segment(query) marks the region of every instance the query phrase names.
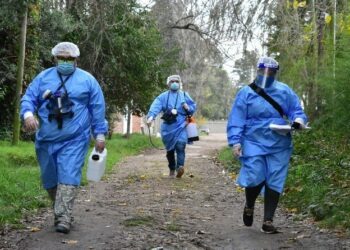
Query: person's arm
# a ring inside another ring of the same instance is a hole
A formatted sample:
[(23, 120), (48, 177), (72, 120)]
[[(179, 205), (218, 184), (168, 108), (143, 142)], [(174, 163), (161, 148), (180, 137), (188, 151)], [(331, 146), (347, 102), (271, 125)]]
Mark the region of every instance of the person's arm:
[(164, 95), (163, 96), (162, 94), (157, 97), (156, 98), (151, 105), (151, 106), (147, 115), (147, 124), (150, 125), (150, 124), (162, 110), (163, 106), (163, 103), (162, 98)]
[(300, 129), (305, 128), (306, 124), (308, 120), (306, 115), (303, 110), (301, 106), (301, 103), (298, 97), (294, 91), (290, 89), (290, 92), (288, 98), (288, 112), (287, 117), (288, 115), (289, 120), (293, 121), (292, 126), (292, 127), (296, 129)]
[(90, 96), (88, 106), (89, 111), (91, 115), (91, 127), (93, 135), (96, 140), (95, 148), (99, 152), (103, 152), (105, 145), (105, 136), (108, 131), (108, 124), (105, 118), (105, 102), (104, 98), (103, 93), (100, 86), (96, 80), (92, 78), (90, 89)]
[(246, 94), (244, 90), (245, 89), (241, 89), (236, 96), (235, 101), (232, 107), (230, 114), (228, 118), (227, 129), (227, 133), (228, 145), (233, 148), (235, 156), (239, 156), (235, 154), (240, 154), (241, 146), (241, 139), (242, 135), (246, 123), (247, 115)]
[(24, 122), (24, 127), (27, 132), (34, 132), (38, 127), (38, 122), (34, 115), (37, 111), (39, 100), (39, 95), (40, 93), (39, 88), (39, 84), (41, 80), (41, 78), (39, 74), (32, 82), (28, 87), (24, 95), (21, 99), (20, 110), (20, 116), (21, 118)]
[(193, 100), (189, 95), (188, 93), (184, 92), (184, 95), (185, 103), (183, 103), (183, 107), (185, 110), (189, 115), (193, 115), (194, 111), (195, 112), (197, 108), (196, 104)]

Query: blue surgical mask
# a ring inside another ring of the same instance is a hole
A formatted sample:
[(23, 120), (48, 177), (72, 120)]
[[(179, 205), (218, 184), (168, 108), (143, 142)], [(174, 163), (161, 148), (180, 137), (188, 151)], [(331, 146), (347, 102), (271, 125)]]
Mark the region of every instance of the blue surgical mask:
[(255, 82), (257, 86), (261, 87), (262, 88), (266, 88), (270, 87), (275, 80), (275, 77), (273, 76), (267, 76), (266, 79), (265, 86), (263, 86), (264, 80), (264, 75), (257, 75)]
[(176, 91), (180, 88), (180, 84), (176, 82), (172, 82), (170, 86), (170, 89), (174, 91)]
[(61, 62), (58, 62), (57, 64), (57, 68), (58, 72), (62, 74), (63, 75), (69, 75), (73, 73), (75, 69), (75, 65), (74, 61), (70, 62), (71, 61), (65, 61)]

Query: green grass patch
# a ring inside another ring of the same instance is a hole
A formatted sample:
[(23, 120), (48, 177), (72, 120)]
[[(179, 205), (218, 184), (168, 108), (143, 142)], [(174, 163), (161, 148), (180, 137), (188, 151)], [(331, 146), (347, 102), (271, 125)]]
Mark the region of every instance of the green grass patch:
[(137, 217), (130, 218), (123, 221), (122, 224), (127, 227), (132, 227), (145, 225), (148, 226), (153, 224), (154, 222), (154, 218), (150, 216), (135, 216)]
[[(21, 220), (24, 215), (33, 213), (42, 207), (46, 207), (50, 205), (46, 192), (42, 187), (40, 179), (40, 171), (36, 159), (34, 144), (31, 142), (20, 142), (18, 146), (13, 146), (8, 142), (4, 141), (0, 141), (0, 156), (1, 160), (0, 169), (0, 229), (6, 225), (13, 227), (21, 227)], [(110, 173), (115, 165), (127, 156), (133, 155), (138, 153), (144, 149), (150, 147), (149, 141), (148, 137), (138, 134), (133, 134), (128, 140), (120, 135), (113, 135), (112, 139), (106, 141), (108, 151), (106, 173)], [(86, 165), (83, 170), (82, 185), (86, 184)], [(159, 139), (153, 138), (153, 141), (160, 145), (162, 144)]]
[(231, 148), (227, 146), (228, 147), (226, 147), (219, 151), (218, 156), (217, 156), (219, 161), (220, 161), (229, 172), (233, 172), (236, 173), (238, 172), (240, 168), (240, 164), (238, 160), (233, 157), (232, 152), (232, 148)]
[[(299, 133), (294, 135), (294, 151), (292, 157), (288, 176), (285, 189), (285, 195), (283, 195), (281, 201), (286, 208), (299, 214), (301, 218), (308, 216), (319, 222), (319, 225), (330, 228), (338, 228), (350, 230), (350, 140), (349, 136), (330, 132), (321, 131), (314, 129), (310, 131)], [(224, 148), (219, 153), (218, 158), (229, 171), (239, 172), (239, 162), (233, 158), (230, 148)]]
[(180, 226), (173, 221), (170, 222), (170, 223), (166, 225), (166, 229), (167, 231), (176, 232), (181, 231), (181, 230)]

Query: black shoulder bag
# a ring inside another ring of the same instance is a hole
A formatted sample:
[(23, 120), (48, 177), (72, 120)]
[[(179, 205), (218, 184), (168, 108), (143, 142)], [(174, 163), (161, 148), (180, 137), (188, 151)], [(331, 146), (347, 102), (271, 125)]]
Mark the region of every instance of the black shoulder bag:
[(271, 97), (267, 94), (266, 93), (263, 89), (256, 85), (254, 81), (253, 83), (249, 84), (249, 87), (256, 92), (256, 93), (262, 97), (274, 107), (278, 112), (281, 116), (282, 118), (286, 119), (286, 115), (285, 115), (283, 110), (281, 106)]

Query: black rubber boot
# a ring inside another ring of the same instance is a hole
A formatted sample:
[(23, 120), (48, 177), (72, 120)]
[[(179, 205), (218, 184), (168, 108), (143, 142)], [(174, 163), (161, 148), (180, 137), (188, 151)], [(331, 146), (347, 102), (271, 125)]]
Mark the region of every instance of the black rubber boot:
[(268, 234), (272, 234), (279, 233), (277, 229), (273, 224), (273, 218), (279, 201), (280, 193), (274, 190), (273, 190), (267, 186), (265, 186), (264, 210), (264, 222), (262, 226), (261, 231)]
[(249, 187), (245, 188), (246, 200), (246, 202), (243, 213), (243, 221), (245, 226), (252, 226), (253, 223), (254, 211), (255, 202), (257, 198), (260, 193), (263, 186), (264, 186), (264, 181), (257, 186), (253, 187)]

